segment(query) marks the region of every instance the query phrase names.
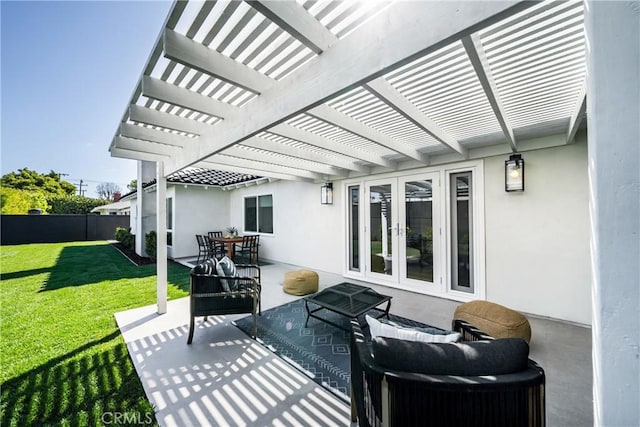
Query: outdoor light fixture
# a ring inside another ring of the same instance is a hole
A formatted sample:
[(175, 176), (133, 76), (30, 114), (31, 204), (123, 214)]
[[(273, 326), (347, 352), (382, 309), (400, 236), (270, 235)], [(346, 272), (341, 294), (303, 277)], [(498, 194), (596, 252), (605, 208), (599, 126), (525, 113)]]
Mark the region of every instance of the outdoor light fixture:
[(321, 204), (333, 204), (333, 184), (331, 183), (324, 183), (321, 188)]
[(525, 163), (520, 154), (512, 154), (506, 162), (505, 160), (505, 191), (509, 192), (516, 191), (524, 191), (524, 181)]

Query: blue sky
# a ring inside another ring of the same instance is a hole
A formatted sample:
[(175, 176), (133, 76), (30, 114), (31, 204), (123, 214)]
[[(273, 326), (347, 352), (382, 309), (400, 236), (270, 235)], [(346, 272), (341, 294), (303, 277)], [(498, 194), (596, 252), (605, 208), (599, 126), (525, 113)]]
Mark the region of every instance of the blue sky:
[(115, 182), (126, 192), (126, 185), (136, 177), (136, 161), (110, 157), (108, 148), (142, 71), (172, 4), (168, 1), (54, 1), (38, 2), (26, 1), (12, 2), (3, 0), (0, 4), (1, 28), (1, 175), (24, 167), (44, 174), (52, 170), (70, 175), (62, 178), (77, 185), (81, 179), (89, 185), (85, 195), (96, 198), (95, 185), (104, 182)]

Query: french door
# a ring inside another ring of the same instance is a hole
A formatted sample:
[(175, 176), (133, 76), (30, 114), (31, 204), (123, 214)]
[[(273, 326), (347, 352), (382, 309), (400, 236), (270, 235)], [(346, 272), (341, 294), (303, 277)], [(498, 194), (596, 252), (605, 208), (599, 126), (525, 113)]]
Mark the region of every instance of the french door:
[(465, 300), (484, 297), (484, 212), (482, 192), (483, 182), (481, 162), (470, 162), (446, 169), (417, 171), (410, 174), (390, 174), (383, 178), (347, 182), (345, 186), (347, 197), (347, 235), (348, 249), (345, 275), (418, 292), (436, 295), (446, 294), (455, 299)]
[(405, 287), (420, 290), (440, 287), (440, 277), (439, 264), (440, 250), (439, 178), (437, 173), (426, 173), (417, 175), (365, 182), (366, 201), (364, 217), (366, 242), (365, 253), (365, 276), (380, 280), (394, 282), (402, 282)]

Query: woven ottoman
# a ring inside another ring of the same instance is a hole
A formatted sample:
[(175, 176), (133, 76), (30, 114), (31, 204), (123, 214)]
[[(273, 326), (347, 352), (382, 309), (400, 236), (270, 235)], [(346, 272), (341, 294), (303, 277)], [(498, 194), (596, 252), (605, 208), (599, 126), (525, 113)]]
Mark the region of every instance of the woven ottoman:
[(529, 342), (531, 337), (531, 330), (529, 322), (524, 315), (516, 311), (492, 302), (478, 300), (462, 304), (455, 309), (454, 316), (454, 320), (463, 320), (475, 327), (495, 338), (502, 338), (519, 337)]
[(286, 272), (285, 275), (283, 288), (284, 292), (294, 295), (305, 295), (317, 292), (318, 290), (318, 286), (319, 278), (317, 273), (312, 270), (297, 270)]

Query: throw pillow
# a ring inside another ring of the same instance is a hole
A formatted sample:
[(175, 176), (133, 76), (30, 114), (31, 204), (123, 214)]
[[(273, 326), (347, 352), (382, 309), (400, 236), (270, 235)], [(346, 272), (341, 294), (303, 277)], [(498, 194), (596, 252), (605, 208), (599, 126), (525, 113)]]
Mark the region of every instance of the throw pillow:
[(204, 274), (208, 275), (217, 274), (217, 260), (214, 258), (210, 258), (192, 268), (191, 272), (194, 274)]
[[(219, 276), (230, 277), (238, 277), (237, 269), (235, 265), (231, 259), (226, 256), (217, 262), (217, 272)], [(224, 290), (228, 292), (231, 291), (237, 291), (238, 287), (238, 280), (229, 280), (222, 278), (220, 279)]]
[(375, 362), (386, 368), (401, 371), (435, 375), (448, 375), (471, 376), (500, 375), (519, 372), (527, 368), (528, 361), (529, 347), (525, 340), (518, 338), (509, 338), (486, 341), (475, 341), (455, 343), (432, 343), (414, 342), (384, 337), (372, 338), (372, 352)]
[(423, 328), (401, 324), (400, 322), (384, 322), (367, 315), (365, 317), (369, 327), (372, 339), (376, 337), (386, 337), (404, 340), (431, 343), (435, 342), (440, 343), (455, 342), (459, 341), (461, 337), (460, 333), (451, 331), (444, 331), (437, 328)]

